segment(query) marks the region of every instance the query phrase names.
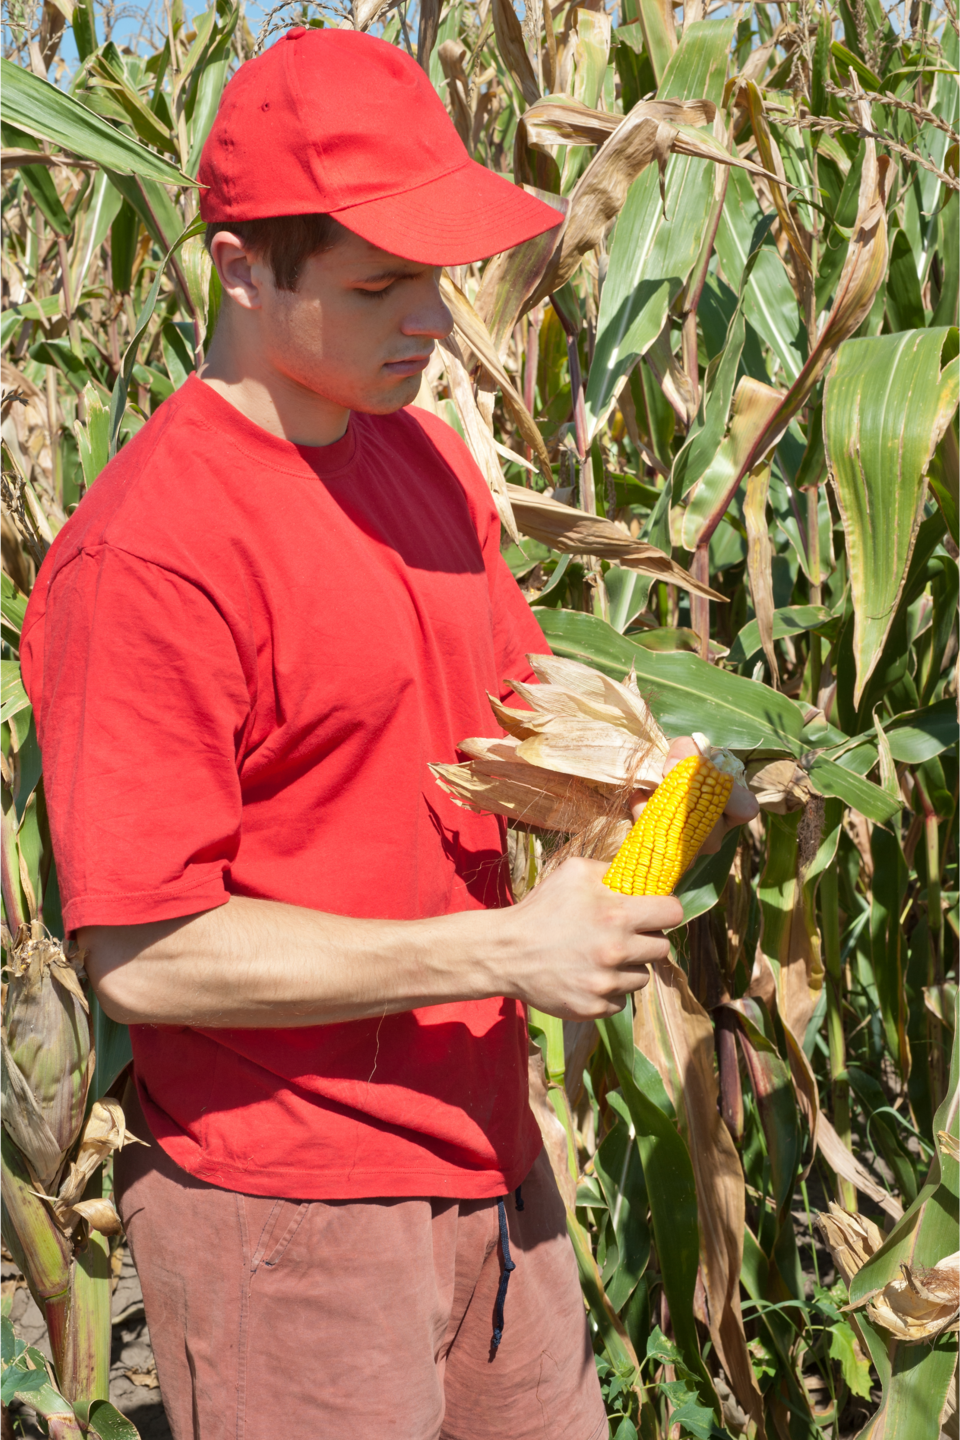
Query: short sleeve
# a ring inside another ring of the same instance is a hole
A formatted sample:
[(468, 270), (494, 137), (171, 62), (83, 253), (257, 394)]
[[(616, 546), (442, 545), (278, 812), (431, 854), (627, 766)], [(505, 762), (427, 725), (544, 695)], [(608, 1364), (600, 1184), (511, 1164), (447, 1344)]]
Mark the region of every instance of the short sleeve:
[(24, 678), (34, 706), (44, 766), (44, 788), (67, 931), (89, 924), (137, 924), (191, 914), (223, 904), (228, 898), (226, 878), (240, 841), (242, 807), (237, 758), (251, 711), (251, 696), (233, 634), (212, 600), (198, 586), (160, 567), (106, 545), (78, 554), (52, 577), (43, 612), (25, 633), (22, 655)]

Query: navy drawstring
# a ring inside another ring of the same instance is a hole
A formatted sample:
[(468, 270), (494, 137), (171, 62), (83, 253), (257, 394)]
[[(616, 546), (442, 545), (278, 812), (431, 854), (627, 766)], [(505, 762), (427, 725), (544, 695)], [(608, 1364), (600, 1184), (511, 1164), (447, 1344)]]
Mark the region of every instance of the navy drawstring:
[[(495, 1353), (501, 1343), (504, 1325), (504, 1307), (510, 1275), (516, 1267), (510, 1253), (508, 1231), (504, 1201), (505, 1197), (498, 1197), (498, 1215), (500, 1243), (503, 1260), (503, 1266), (495, 1304), (492, 1349)], [(515, 1192), (515, 1207), (517, 1211), (523, 1211), (524, 1205), (521, 1186), (517, 1186)]]

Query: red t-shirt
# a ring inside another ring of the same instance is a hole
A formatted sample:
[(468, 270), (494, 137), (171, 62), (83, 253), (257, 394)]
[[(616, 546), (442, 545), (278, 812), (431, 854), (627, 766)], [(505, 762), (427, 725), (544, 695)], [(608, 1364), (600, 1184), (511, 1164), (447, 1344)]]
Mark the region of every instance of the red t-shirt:
[[(454, 760), (461, 738), (498, 734), (484, 691), (504, 694), (504, 677), (532, 679), (525, 653), (545, 649), (541, 633), (499, 554), (499, 524), (482, 476), (455, 431), (424, 411), (352, 417), (345, 437), (328, 447), (300, 447), (267, 434), (197, 378), (190, 378), (113, 461), (55, 540), (28, 606), (21, 651), (24, 681), (34, 704), (66, 927), (136, 924), (196, 913), (243, 894), (349, 916), (411, 919), (509, 903), (500, 821), (459, 808), (434, 781), (427, 764)], [(524, 1008), (512, 999), (489, 999), (323, 1026), (271, 1030), (132, 1026), (135, 1067), (150, 1128), (174, 1162), (197, 1177), (244, 1193), (309, 1198), (427, 1195), (479, 1198), (500, 1194), (522, 1181), (541, 1144), (527, 1101), (527, 1046)]]

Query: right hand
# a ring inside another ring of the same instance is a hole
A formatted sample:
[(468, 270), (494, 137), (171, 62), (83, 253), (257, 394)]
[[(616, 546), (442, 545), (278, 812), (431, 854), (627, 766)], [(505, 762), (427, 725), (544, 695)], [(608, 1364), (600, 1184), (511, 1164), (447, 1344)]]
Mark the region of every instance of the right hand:
[(563, 1019), (587, 1020), (610, 1017), (624, 1007), (626, 995), (643, 987), (648, 981), (647, 963), (667, 958), (670, 946), (663, 932), (683, 923), (682, 905), (674, 896), (630, 897), (611, 891), (601, 883), (609, 863), (571, 857), (517, 905), (501, 912), (507, 931), (506, 988), (501, 992)]

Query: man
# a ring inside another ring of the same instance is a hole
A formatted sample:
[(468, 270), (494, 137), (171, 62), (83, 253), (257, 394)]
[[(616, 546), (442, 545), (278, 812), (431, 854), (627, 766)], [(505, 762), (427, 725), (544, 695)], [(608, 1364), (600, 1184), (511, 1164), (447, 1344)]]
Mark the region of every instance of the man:
[(614, 1013), (668, 948), (662, 932), (682, 919), (676, 899), (626, 899), (602, 887), (602, 864), (571, 860), (519, 906), (509, 906), (499, 821), (458, 808), (431, 780), (428, 762), (453, 760), (463, 736), (496, 733), (483, 692), (533, 678), (525, 657), (544, 641), (499, 555), (499, 527), (483, 479), (456, 435), (430, 415), (407, 411), (435, 342), (451, 331), (436, 268), (494, 254), (553, 226), (556, 213), (470, 161), (423, 72), (397, 50), (365, 35), (296, 29), (229, 84), (201, 163), (202, 211), (224, 301), (208, 360), (110, 465), (57, 540), (39, 578), (25, 626), (23, 668), (38, 717), (66, 925), (88, 952), (87, 969), (106, 1012), (131, 1025), (137, 1087), (127, 1103), (133, 1131), (154, 1143), (118, 1155), (115, 1184), (141, 1280), (162, 1392), (175, 1438), (455, 1440), (596, 1439), (607, 1431), (563, 1210), (526, 1099), (526, 1004), (583, 1019)]

